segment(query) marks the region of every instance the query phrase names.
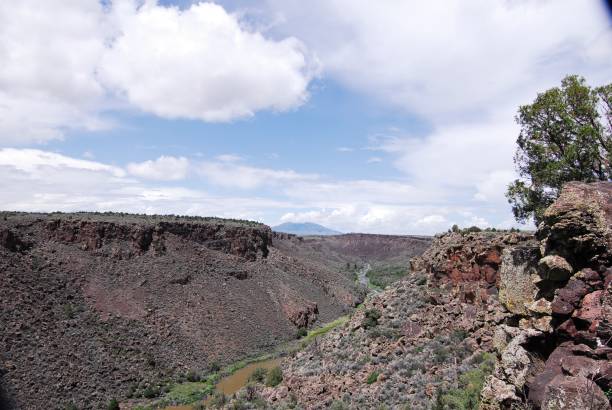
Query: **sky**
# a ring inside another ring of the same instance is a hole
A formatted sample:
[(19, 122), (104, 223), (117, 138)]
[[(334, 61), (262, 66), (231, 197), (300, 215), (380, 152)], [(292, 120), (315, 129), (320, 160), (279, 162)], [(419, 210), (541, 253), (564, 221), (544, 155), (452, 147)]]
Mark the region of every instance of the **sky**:
[(287, 222), (315, 222), (345, 232), (401, 234), (431, 234), (447, 230), (451, 225), (507, 228), (516, 225), (503, 192), (516, 176), (512, 162), (519, 130), (514, 120), (518, 106), (532, 102), (538, 93), (559, 84), (566, 74), (580, 74), (593, 86), (612, 82), (612, 22), (602, 0), (447, 0), (443, 2), (392, 0), (227, 0), (214, 3), (183, 0), (24, 0), (0, 3), (0, 200), (2, 210), (37, 211), (104, 211), (211, 216), (256, 220), (271, 225)]

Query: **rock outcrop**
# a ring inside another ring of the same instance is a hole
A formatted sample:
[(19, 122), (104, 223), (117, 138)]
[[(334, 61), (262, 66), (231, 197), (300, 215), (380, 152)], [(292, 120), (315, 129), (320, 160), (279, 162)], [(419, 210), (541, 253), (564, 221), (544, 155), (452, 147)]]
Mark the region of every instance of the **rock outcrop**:
[[(612, 372), (612, 282), (611, 235), (612, 183), (572, 184), (566, 186), (558, 199), (547, 211), (535, 235), (527, 233), (450, 233), (438, 236), (423, 255), (412, 260), (412, 276), (365, 301), (363, 308), (348, 323), (282, 363), (286, 377), (280, 388), (261, 390), (261, 394), (273, 409), (295, 404), (308, 408), (375, 408), (381, 405), (390, 408), (403, 408), (408, 404), (412, 409), (447, 408), (515, 409), (609, 409)], [(483, 357), (493, 357), (494, 366), (483, 365)]]
[[(502, 351), (494, 373), (483, 388), (483, 409), (503, 409), (521, 405), (528, 405), (544, 409), (610, 409), (610, 404), (606, 392), (610, 391), (612, 380), (612, 316), (611, 259), (612, 183), (571, 183), (566, 185), (557, 201), (545, 212), (543, 221), (536, 234), (539, 244), (539, 252), (532, 250), (529, 258), (505, 258), (502, 268), (501, 282), (510, 284), (500, 291), (500, 300), (509, 311), (515, 315), (513, 320), (517, 325), (514, 336)], [(524, 259), (528, 259), (529, 273), (525, 272)], [(521, 377), (515, 376), (518, 368)], [(507, 252), (518, 252), (514, 249)]]

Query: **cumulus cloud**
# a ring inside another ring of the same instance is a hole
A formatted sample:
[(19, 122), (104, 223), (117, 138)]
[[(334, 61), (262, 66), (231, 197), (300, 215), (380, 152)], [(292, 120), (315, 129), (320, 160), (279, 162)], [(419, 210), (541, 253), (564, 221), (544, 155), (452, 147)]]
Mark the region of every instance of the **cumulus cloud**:
[(234, 195), (216, 196), (205, 191), (178, 186), (161, 186), (143, 182), (137, 178), (130, 177), (120, 168), (102, 163), (82, 160), (59, 154), (40, 150), (20, 149), (0, 149), (0, 194), (3, 210), (36, 211), (116, 211), (155, 214), (172, 214), (236, 217), (257, 220), (271, 219), (275, 212), (285, 212), (296, 204), (284, 201), (267, 198), (232, 196)]
[(17, 2), (1, 2), (0, 7), (0, 137), (0, 142), (7, 144), (41, 142), (62, 137), (66, 131), (74, 129), (99, 130), (112, 126), (114, 122), (101, 112), (133, 108), (164, 117), (197, 119), (207, 121), (225, 121), (250, 116), (260, 110), (289, 110), (301, 104), (308, 98), (308, 84), (317, 71), (317, 62), (301, 43), (293, 37), (271, 39), (247, 28), (236, 15), (229, 14), (220, 6), (210, 3), (199, 3), (183, 9), (158, 5), (156, 1), (117, 0), (106, 4), (96, 0), (73, 1), (69, 2), (54, 0), (42, 1), (25, 0)]
[(295, 0), (266, 0), (268, 6), (277, 16), (275, 29), (280, 33), (290, 32), (304, 41), (321, 58), (326, 74), (347, 87), (420, 117), (432, 127), (425, 135), (403, 135), (401, 129), (390, 129), (387, 137), (373, 139), (373, 148), (388, 152), (396, 168), (403, 173), (416, 192), (446, 192), (448, 206), (479, 207), (484, 212), (497, 212), (497, 220), (509, 210), (503, 192), (515, 174), (512, 160), (518, 129), (513, 120), (517, 106), (531, 102), (538, 92), (558, 84), (565, 75), (575, 73), (583, 75), (594, 85), (611, 82), (612, 31), (602, 1), (551, 0), (531, 1), (488, 0), (433, 2), (407, 2), (388, 0), (376, 2), (341, 0), (314, 0), (306, 3)]
[(0, 2), (0, 142), (12, 144), (60, 138), (65, 128), (76, 128), (92, 130), (103, 128), (109, 125), (96, 111), (104, 96), (104, 90), (95, 77), (96, 68), (104, 49), (104, 26), (101, 20), (104, 12), (99, 1), (78, 1), (66, 2), (51, 0), (42, 2), (25, 0), (16, 2)]
[(609, 80), (611, 46), (609, 21), (602, 2), (594, 0), (579, 2), (572, 0), (517, 1), (493, 0), (430, 2), (411, 2), (388, 0), (375, 2), (344, 0), (314, 0), (306, 3), (298, 0), (267, 0), (268, 7), (283, 18), (276, 27), (279, 32), (295, 34), (317, 53), (329, 74), (345, 85), (440, 122), (471, 114), (484, 115), (505, 99), (514, 100), (534, 91), (532, 85), (549, 86), (558, 82), (561, 76), (573, 72), (581, 73), (596, 81)]
[(190, 163), (188, 159), (184, 157), (162, 156), (155, 160), (149, 160), (138, 163), (130, 163), (127, 165), (127, 169), (130, 174), (146, 179), (165, 181), (174, 181), (184, 179), (187, 175), (189, 169)]
[(302, 44), (292, 36), (279, 41), (266, 39), (261, 33), (250, 31), (242, 27), (236, 16), (228, 14), (221, 6), (210, 3), (197, 3), (184, 10), (174, 7), (160, 7), (153, 1), (147, 1), (140, 7), (119, 7), (115, 8), (120, 31), (104, 54), (100, 68), (101, 77), (109, 84), (125, 95), (126, 99), (136, 107), (163, 117), (200, 119), (206, 121), (224, 121), (252, 115), (256, 111), (264, 109), (285, 110), (298, 106), (307, 98), (307, 86), (316, 68), (309, 59)]

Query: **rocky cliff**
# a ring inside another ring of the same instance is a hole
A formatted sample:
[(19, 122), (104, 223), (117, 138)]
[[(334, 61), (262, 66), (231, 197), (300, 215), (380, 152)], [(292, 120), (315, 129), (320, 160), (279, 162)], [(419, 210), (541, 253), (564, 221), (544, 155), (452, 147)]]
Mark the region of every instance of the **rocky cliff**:
[(505, 284), (501, 298), (505, 308), (512, 314), (512, 320), (496, 330), (498, 361), (493, 375), (488, 379), (483, 392), (483, 409), (509, 408), (519, 405), (530, 405), (536, 408), (551, 409), (609, 409), (612, 377), (612, 255), (612, 183), (581, 184), (572, 183), (565, 186), (558, 200), (545, 212), (544, 219), (536, 234), (538, 247), (509, 249)]
[(348, 322), (284, 362), (285, 379), (279, 388), (262, 388), (259, 393), (274, 408), (298, 404), (306, 408), (344, 408), (443, 409), (470, 408), (497, 409), (610, 409), (610, 382), (612, 377), (611, 236), (612, 183), (571, 184), (565, 187), (560, 197), (546, 212), (544, 220), (535, 234), (515, 233), (444, 234), (435, 238), (430, 249), (412, 262), (413, 271), (409, 278), (367, 299), (363, 306)]
[(146, 390), (153, 392), (188, 372), (206, 372), (214, 363), (225, 364), (267, 351), (281, 342), (295, 338), (298, 327), (308, 327), (320, 321), (327, 322), (348, 311), (363, 299), (362, 292), (346, 274), (298, 258), (273, 246), (271, 230), (262, 224), (210, 218), (157, 217), (116, 214), (39, 214), (1, 213), (0, 221), (0, 408), (19, 409), (62, 409), (73, 403), (80, 409), (102, 409), (111, 398), (122, 399)]

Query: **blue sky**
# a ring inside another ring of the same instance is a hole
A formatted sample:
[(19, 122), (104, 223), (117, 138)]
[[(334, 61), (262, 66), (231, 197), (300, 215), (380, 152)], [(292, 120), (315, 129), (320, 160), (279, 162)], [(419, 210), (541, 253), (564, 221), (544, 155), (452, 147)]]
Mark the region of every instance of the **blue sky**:
[(5, 209), (35, 211), (82, 210), (209, 215), (254, 219), (273, 225), (289, 221), (314, 221), (342, 231), (428, 234), (443, 231), (453, 224), (504, 227), (515, 225), (503, 194), (506, 185), (515, 177), (512, 160), (518, 130), (513, 120), (518, 105), (531, 102), (538, 92), (556, 85), (568, 73), (582, 74), (595, 86), (612, 81), (612, 31), (602, 1), (553, 0), (537, 2), (497, 0), (449, 1), (442, 5), (386, 0), (377, 3), (342, 0), (270, 0), (217, 2), (132, 0), (65, 2), (28, 0), (0, 6), (0, 125), (0, 193)]

